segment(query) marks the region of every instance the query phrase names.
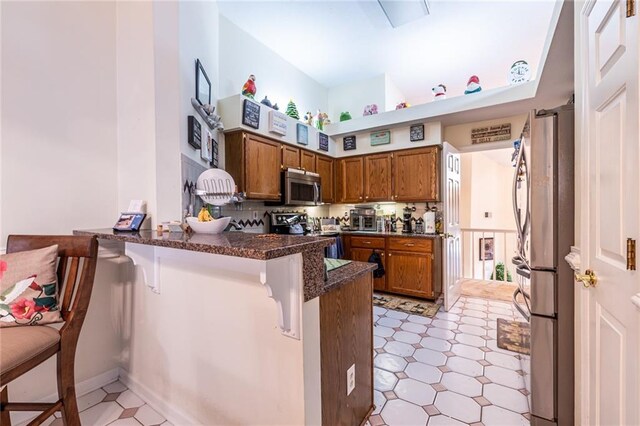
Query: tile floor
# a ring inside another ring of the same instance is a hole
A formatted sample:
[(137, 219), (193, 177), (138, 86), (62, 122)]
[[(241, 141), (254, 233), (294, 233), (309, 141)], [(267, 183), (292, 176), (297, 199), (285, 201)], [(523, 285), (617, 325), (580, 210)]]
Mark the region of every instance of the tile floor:
[[(155, 425), (174, 426), (148, 405), (139, 397), (120, 382), (116, 381), (99, 389), (78, 398), (81, 424), (88, 426), (102, 426), (106, 425), (119, 426), (150, 426)], [(43, 423), (44, 426), (63, 426), (59, 411), (54, 418), (53, 416)]]
[(396, 425), (418, 426), (459, 425), (512, 426), (529, 424), (529, 406), (525, 384), (525, 372), (521, 371), (520, 358), (517, 353), (499, 349), (496, 344), (496, 318), (502, 318), (523, 320), (508, 302), (462, 297), (449, 312), (442, 311), (430, 319), (374, 306), (374, 396), (376, 409), (369, 420), (371, 426)]

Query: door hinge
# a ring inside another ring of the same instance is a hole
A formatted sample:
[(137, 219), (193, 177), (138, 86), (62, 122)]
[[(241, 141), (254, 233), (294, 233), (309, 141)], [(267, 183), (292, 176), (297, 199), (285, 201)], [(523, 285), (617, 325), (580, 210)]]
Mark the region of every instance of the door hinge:
[(627, 5), (626, 17), (629, 18), (635, 16), (636, 12), (635, 11), (635, 0), (627, 0), (626, 6)]
[(629, 238), (627, 240), (627, 270), (634, 271), (636, 270), (636, 240)]

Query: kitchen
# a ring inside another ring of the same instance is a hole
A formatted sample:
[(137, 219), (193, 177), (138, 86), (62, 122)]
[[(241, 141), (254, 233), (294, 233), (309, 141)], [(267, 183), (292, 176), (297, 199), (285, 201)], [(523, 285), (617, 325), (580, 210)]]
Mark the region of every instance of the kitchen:
[[(76, 352), (76, 390), (81, 424), (574, 424), (572, 377), (567, 388), (551, 387), (540, 404), (541, 374), (527, 368), (528, 354), (500, 347), (497, 325), (498, 319), (524, 324), (522, 296), (514, 296), (514, 303), (460, 295), (459, 152), (510, 147), (524, 134), (524, 123), (531, 112), (566, 105), (574, 92), (574, 12), (572, 1), (457, 4), (407, 1), (429, 5), (415, 22), (393, 23), (397, 16), (382, 5), (389, 2), (343, 2), (323, 5), (321, 14), (311, 2), (4, 3), (0, 7), (2, 25), (2, 244), (10, 234), (74, 234), (99, 237), (99, 247), (93, 298)], [(8, 387), (10, 400), (42, 401), (55, 397), (55, 361), (12, 381)], [(536, 255), (527, 251), (527, 225), (518, 229), (520, 292), (536, 292), (522, 276), (551, 271), (548, 264), (527, 264)], [(560, 356), (547, 347), (544, 357), (570, 371), (573, 336), (562, 307)], [(46, 93), (48, 112), (40, 117), (40, 127), (48, 129), (46, 136), (30, 130), (32, 100)], [(553, 320), (555, 312), (537, 311), (532, 304), (532, 342), (542, 335), (536, 321)], [(118, 232), (108, 227), (131, 225), (127, 215), (147, 215), (137, 232)], [(10, 206), (34, 204), (31, 193), (23, 188), (38, 188), (39, 206), (19, 214)], [(360, 52), (388, 51), (388, 59), (364, 60)], [(22, 424), (37, 414), (12, 413), (13, 424)], [(2, 407), (16, 407), (7, 403), (7, 387), (3, 388)], [(87, 108), (86, 92), (97, 95)], [(23, 159), (32, 158), (27, 174)], [(282, 29), (264, 23), (287, 23)], [(532, 18), (517, 23), (513, 16)]]

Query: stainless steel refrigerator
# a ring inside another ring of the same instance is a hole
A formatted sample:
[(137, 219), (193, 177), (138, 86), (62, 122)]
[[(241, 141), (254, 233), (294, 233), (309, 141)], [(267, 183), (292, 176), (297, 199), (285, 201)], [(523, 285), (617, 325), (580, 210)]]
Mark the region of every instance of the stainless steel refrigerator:
[(514, 211), (518, 232), (518, 255), (513, 259), (518, 277), (518, 285), (513, 298), (514, 305), (529, 322), (531, 327), (530, 356), (522, 356), (523, 370), (530, 373), (525, 379), (530, 392), (531, 425), (574, 425), (574, 291), (573, 272), (564, 260), (574, 242), (574, 105), (567, 105), (551, 110), (535, 110), (531, 112), (521, 139), (515, 170), (513, 196)]

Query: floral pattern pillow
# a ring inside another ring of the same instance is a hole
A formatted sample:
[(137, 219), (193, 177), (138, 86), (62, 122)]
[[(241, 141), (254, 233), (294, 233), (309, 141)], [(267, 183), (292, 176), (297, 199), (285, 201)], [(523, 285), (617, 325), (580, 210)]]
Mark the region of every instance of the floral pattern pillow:
[(56, 268), (58, 253), (58, 246), (54, 245), (40, 249), (0, 255), (0, 327), (5, 327), (25, 325), (40, 325), (62, 321), (58, 303)]

